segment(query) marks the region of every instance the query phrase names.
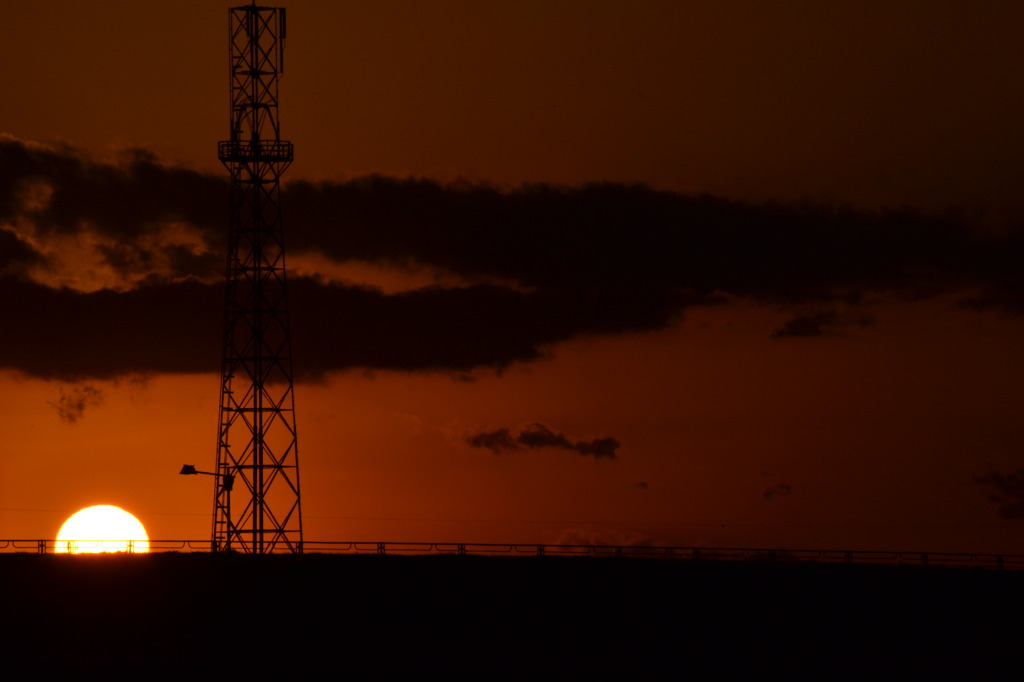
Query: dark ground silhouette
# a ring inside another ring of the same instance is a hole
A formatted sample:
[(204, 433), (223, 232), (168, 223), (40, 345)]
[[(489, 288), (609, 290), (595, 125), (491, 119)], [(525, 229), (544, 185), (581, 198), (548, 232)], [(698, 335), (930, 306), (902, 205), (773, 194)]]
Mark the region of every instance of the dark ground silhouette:
[(228, 675), (225, 679), (362, 679), (442, 676), (446, 679), (578, 679), (609, 675), (640, 679), (735, 679), (740, 676), (834, 679), (997, 679), (1021, 670), (1024, 573), (962, 568), (741, 562), (734, 563), (577, 557), (223, 556), (188, 554), (72, 556), (0, 555), (2, 651), (6, 669), (33, 669), (67, 676), (97, 671), (119, 678), (157, 678), (185, 673)]

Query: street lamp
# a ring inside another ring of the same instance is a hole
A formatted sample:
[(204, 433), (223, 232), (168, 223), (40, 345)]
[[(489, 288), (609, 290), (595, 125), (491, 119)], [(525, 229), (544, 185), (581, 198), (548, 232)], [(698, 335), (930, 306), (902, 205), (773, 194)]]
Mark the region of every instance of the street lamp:
[(229, 492), (232, 490), (235, 476), (228, 474), (219, 474), (212, 472), (200, 471), (196, 469), (194, 465), (184, 464), (179, 473), (181, 475), (193, 475), (202, 474), (209, 475), (221, 478), (221, 483), (223, 490)]
[[(214, 476), (219, 482), (220, 490), (215, 497), (215, 525), (211, 543), (212, 551), (216, 552), (220, 549), (216, 524), (217, 510), (223, 511), (224, 517), (230, 525), (230, 493), (233, 487), (235, 476), (227, 473), (217, 473), (197, 470), (194, 465), (184, 464), (178, 474), (183, 475), (196, 475), (201, 474)], [(224, 548), (230, 551), (232, 536), (231, 528), (229, 527), (225, 539), (226, 543)], [(222, 498), (221, 492), (225, 493)]]

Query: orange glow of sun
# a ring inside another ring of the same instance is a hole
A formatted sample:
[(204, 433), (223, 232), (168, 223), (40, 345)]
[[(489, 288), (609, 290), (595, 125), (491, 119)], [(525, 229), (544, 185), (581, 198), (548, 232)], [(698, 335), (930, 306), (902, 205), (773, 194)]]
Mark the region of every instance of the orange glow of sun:
[(97, 505), (82, 509), (67, 519), (59, 530), (54, 552), (78, 554), (85, 553), (127, 552), (149, 552), (148, 536), (141, 522), (134, 516), (121, 508), (110, 505)]

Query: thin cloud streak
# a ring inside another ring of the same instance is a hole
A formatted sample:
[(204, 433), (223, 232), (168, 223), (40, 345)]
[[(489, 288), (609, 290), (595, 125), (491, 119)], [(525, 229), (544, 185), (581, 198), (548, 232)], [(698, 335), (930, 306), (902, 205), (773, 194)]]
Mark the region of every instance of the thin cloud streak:
[(869, 316), (864, 315), (852, 317), (841, 315), (836, 309), (819, 312), (795, 317), (789, 320), (780, 328), (772, 334), (773, 338), (801, 337), (812, 338), (830, 336), (840, 336), (844, 334), (843, 329), (850, 327), (864, 328), (874, 324), (874, 319)]
[(596, 459), (616, 459), (620, 443), (616, 438), (608, 437), (595, 438), (589, 441), (584, 440), (572, 441), (563, 434), (542, 423), (532, 423), (521, 429), (517, 435), (513, 436), (509, 428), (501, 428), (488, 432), (482, 432), (466, 437), (465, 441), (472, 447), (490, 449), (494, 454), (526, 448), (530, 449), (553, 448), (573, 451), (582, 456), (592, 456)]

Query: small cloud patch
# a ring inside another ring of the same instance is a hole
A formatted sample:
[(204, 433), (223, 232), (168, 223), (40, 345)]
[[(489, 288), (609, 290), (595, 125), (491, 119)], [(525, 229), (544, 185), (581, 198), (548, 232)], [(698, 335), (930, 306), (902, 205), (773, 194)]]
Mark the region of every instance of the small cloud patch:
[(762, 496), (765, 500), (769, 501), (779, 497), (787, 497), (791, 495), (792, 491), (791, 487), (787, 484), (783, 483), (777, 483), (764, 490)]
[(573, 451), (583, 456), (591, 456), (597, 459), (616, 459), (620, 443), (616, 438), (604, 437), (587, 440), (571, 440), (563, 434), (554, 430), (542, 423), (533, 423), (523, 428), (515, 436), (509, 428), (501, 428), (494, 431), (477, 433), (464, 439), (470, 446), (489, 449), (496, 454), (507, 451), (525, 448), (536, 449), (548, 447)]
[(100, 390), (90, 385), (83, 385), (67, 391), (63, 388), (60, 389), (60, 396), (56, 402), (47, 402), (47, 404), (56, 410), (62, 422), (73, 424), (83, 417), (87, 409), (99, 406), (103, 401), (103, 395)]
[(789, 320), (780, 328), (772, 334), (772, 338), (802, 337), (807, 338), (834, 336), (843, 336), (842, 329), (852, 327), (864, 328), (874, 324), (874, 319), (869, 316), (844, 316), (834, 310), (829, 310), (795, 317)]
[(988, 487), (991, 491), (987, 493), (987, 499), (997, 505), (997, 512), (1000, 517), (1006, 519), (1017, 519), (1024, 518), (1024, 470), (1019, 470), (1009, 474), (993, 472), (984, 476), (978, 476), (973, 479), (975, 483)]

